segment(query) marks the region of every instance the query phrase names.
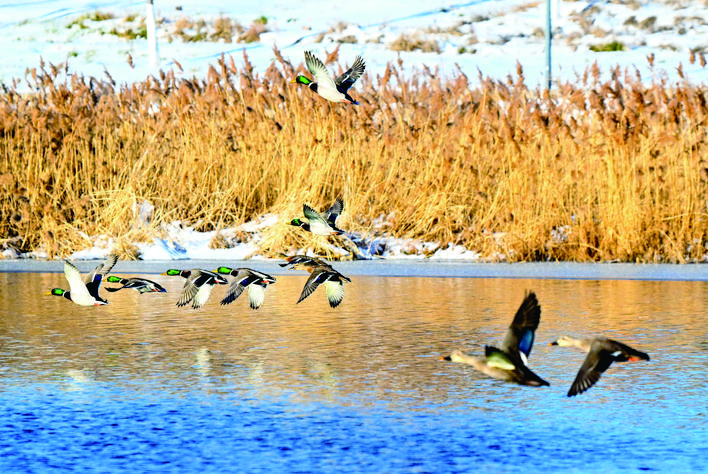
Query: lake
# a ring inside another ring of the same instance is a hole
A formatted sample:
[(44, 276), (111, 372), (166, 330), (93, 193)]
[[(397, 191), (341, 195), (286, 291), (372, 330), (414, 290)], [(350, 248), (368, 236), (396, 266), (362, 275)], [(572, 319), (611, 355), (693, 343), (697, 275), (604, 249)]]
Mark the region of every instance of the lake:
[[(132, 290), (101, 294), (111, 302), (103, 307), (79, 307), (64, 299), (43, 295), (54, 286), (69, 288), (62, 273), (0, 272), (0, 472), (367, 472), (383, 472), (704, 471), (708, 432), (708, 281), (629, 280), (564, 278), (456, 278), (353, 275), (340, 307), (331, 309), (321, 288), (296, 306), (307, 273), (279, 272), (259, 311), (250, 310), (246, 294), (227, 307), (218, 305), (226, 287), (216, 287), (206, 305), (198, 310), (175, 307), (184, 279), (145, 274), (167, 288), (168, 292), (141, 295)], [(552, 385), (548, 387), (521, 387), (485, 377), (468, 366), (440, 361), (454, 348), (481, 354), (485, 344), (499, 345), (527, 289), (535, 290), (543, 312), (528, 366)], [(651, 362), (612, 365), (595, 386), (577, 398), (565, 396), (585, 356), (573, 349), (547, 346), (561, 334), (580, 336), (606, 335), (650, 354)], [(188, 261), (171, 264), (191, 269)], [(82, 271), (96, 265), (84, 261)], [(334, 264), (346, 275), (348, 267)]]

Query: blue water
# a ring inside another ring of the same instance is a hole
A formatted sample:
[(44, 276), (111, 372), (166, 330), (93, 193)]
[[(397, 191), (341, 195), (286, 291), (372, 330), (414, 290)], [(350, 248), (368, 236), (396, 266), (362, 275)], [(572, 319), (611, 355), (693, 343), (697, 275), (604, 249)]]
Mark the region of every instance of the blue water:
[[(251, 312), (245, 299), (223, 308), (213, 299), (201, 311), (173, 306), (181, 283), (164, 278), (167, 295), (111, 294), (108, 307), (79, 308), (62, 299), (50, 297), (20, 298), (61, 283), (62, 275), (0, 274), (0, 414), (0, 472), (472, 472), (569, 472), (705, 471), (703, 459), (708, 443), (708, 322), (708, 283), (677, 282), (392, 278), (353, 279), (341, 307), (332, 311), (320, 293), (295, 306), (305, 275), (282, 277), (268, 289), (263, 309)], [(499, 343), (526, 287), (537, 290), (543, 317), (529, 365), (552, 385), (544, 388), (521, 387), (488, 379), (465, 366), (441, 362), (439, 357), (456, 346), (475, 353), (486, 343)], [(545, 344), (562, 333), (588, 335), (599, 330), (651, 354), (651, 362), (612, 366), (590, 391), (572, 399), (565, 396), (584, 355)]]

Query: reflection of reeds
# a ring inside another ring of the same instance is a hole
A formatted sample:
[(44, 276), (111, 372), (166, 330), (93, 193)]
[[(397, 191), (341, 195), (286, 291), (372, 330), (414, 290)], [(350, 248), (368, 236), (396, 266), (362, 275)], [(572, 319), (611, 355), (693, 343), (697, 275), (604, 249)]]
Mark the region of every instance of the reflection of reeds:
[[(502, 253), (512, 260), (603, 260), (684, 262), (705, 255), (708, 184), (706, 180), (706, 90), (681, 83), (671, 87), (661, 82), (648, 86), (615, 70), (611, 81), (599, 82), (597, 71), (590, 71), (575, 85), (563, 84), (552, 97), (525, 86), (522, 73), (503, 82), (483, 78), (480, 87), (470, 88), (464, 73), (444, 82), (428, 70), (414, 77), (403, 76), (400, 65), (390, 65), (382, 76), (360, 80), (353, 93), (362, 105), (348, 107), (328, 103), (290, 82), (296, 69), (275, 51), (277, 61), (263, 73), (256, 73), (244, 55), (244, 66), (237, 68), (232, 60), (219, 62), (204, 79), (177, 80), (171, 72), (128, 86), (78, 77), (61, 81), (56, 67), (45, 65), (27, 76), (34, 93), (23, 94), (11, 87), (1, 94), (0, 238), (25, 251), (43, 246), (50, 255), (61, 255), (87, 245), (86, 235), (112, 234), (130, 255), (129, 243), (147, 238), (160, 224), (180, 219), (206, 231), (233, 225), (267, 212), (280, 213), (283, 223), (267, 230), (261, 245), (267, 256), (315, 242), (283, 222), (300, 214), (303, 201), (324, 209), (340, 194), (347, 206), (339, 224), (349, 230), (369, 231), (372, 219), (390, 214), (390, 232), (398, 236), (465, 245), (491, 258)], [(149, 226), (135, 226), (135, 207), (145, 200), (156, 206)]]

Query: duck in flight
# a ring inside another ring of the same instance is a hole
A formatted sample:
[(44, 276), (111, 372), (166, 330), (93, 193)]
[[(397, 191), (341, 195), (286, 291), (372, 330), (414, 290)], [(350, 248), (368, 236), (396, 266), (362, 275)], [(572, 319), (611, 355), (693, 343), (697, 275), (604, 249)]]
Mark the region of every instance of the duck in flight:
[(343, 210), (344, 205), (342, 197), (338, 197), (333, 205), (322, 215), (307, 204), (303, 204), (303, 213), (307, 220), (306, 222), (299, 218), (292, 219), (289, 224), (295, 226), (300, 227), (307, 231), (317, 235), (339, 235), (344, 234), (343, 230), (336, 227), (336, 221)]
[(329, 303), (332, 308), (336, 308), (341, 302), (344, 296), (344, 282), (351, 282), (351, 279), (345, 276), (330, 266), (326, 266), (306, 267), (304, 268), (311, 273), (306, 283), (297, 302), (298, 304), (305, 299), (317, 289), (320, 285), (324, 285), (326, 291), (326, 295)]
[(107, 282), (119, 284), (123, 286), (115, 287), (106, 287), (106, 290), (110, 292), (115, 292), (124, 289), (136, 289), (140, 294), (152, 292), (166, 292), (166, 289), (154, 281), (142, 278), (123, 278), (111, 275), (107, 277)]
[(485, 353), (484, 357), (471, 356), (459, 350), (455, 350), (448, 356), (441, 359), (471, 365), (480, 372), (497, 379), (521, 385), (538, 386), (547, 386), (551, 385), (537, 375), (527, 367), (527, 363), (535, 337), (535, 333), (540, 321), (541, 310), (534, 292), (528, 292), (525, 297), (512, 322), (500, 347), (485, 346)]
[(181, 276), (186, 279), (181, 295), (176, 304), (179, 308), (191, 302), (194, 309), (198, 309), (205, 304), (209, 297), (212, 289), (215, 284), (227, 284), (228, 282), (224, 277), (215, 273), (206, 270), (196, 269), (189, 270), (169, 269), (161, 275), (177, 276)]
[(267, 274), (248, 268), (239, 268), (233, 269), (229, 267), (220, 266), (214, 273), (234, 276), (235, 278), (228, 287), (226, 295), (221, 301), (221, 305), (229, 304), (238, 298), (247, 287), (248, 289), (249, 304), (252, 309), (257, 310), (262, 305), (265, 295), (265, 291), (268, 285), (276, 282), (275, 278)]
[(306, 85), (314, 92), (326, 99), (333, 102), (340, 102), (358, 105), (358, 102), (349, 95), (348, 91), (351, 87), (361, 76), (365, 69), (365, 62), (361, 56), (356, 57), (353, 65), (346, 71), (334, 80), (323, 63), (309, 51), (305, 51), (305, 63), (313, 78), (313, 80), (303, 75), (298, 75), (293, 82)]
[(110, 254), (102, 263), (95, 267), (91, 273), (84, 279), (82, 279), (80, 272), (73, 264), (66, 260), (64, 264), (64, 272), (70, 287), (69, 291), (59, 288), (53, 288), (49, 294), (66, 298), (78, 305), (85, 306), (96, 306), (108, 304), (108, 301), (99, 296), (99, 289), (103, 278), (110, 272), (117, 262), (118, 256), (115, 254)]
[(579, 370), (576, 377), (569, 390), (567, 396), (570, 397), (581, 394), (597, 383), (601, 376), (610, 366), (614, 362), (621, 362), (650, 361), (649, 355), (620, 342), (600, 336), (589, 338), (579, 339), (567, 336), (561, 336), (556, 341), (549, 343), (549, 345), (565, 347), (577, 347), (588, 354)]
[(311, 257), (303, 255), (296, 255), (292, 256), (286, 257), (286, 262), (278, 265), (284, 267), (290, 266), (290, 269), (299, 270), (304, 270), (311, 274), (315, 268), (322, 267), (332, 268), (332, 266), (325, 260), (315, 257)]

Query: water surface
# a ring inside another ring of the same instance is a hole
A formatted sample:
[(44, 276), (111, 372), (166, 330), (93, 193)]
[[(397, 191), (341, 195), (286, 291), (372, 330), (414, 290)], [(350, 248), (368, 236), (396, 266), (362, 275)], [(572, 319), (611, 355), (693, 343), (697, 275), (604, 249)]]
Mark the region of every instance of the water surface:
[[(201, 310), (175, 307), (183, 279), (153, 276), (168, 289), (168, 294), (104, 293), (110, 305), (85, 308), (43, 293), (66, 283), (61, 273), (0, 273), (0, 471), (189, 472), (465, 472), (484, 470), (499, 472), (577, 471), (704, 470), (703, 456), (707, 445), (708, 283), (699, 281), (647, 281), (524, 279), (356, 277), (346, 287), (345, 300), (338, 309), (329, 308), (322, 288), (296, 306), (306, 273), (292, 272), (267, 289), (265, 303), (259, 311), (250, 310), (245, 295), (227, 307), (218, 304), (224, 288), (215, 288), (210, 301)], [(519, 387), (483, 377), (469, 367), (438, 360), (454, 348), (480, 353), (485, 344), (499, 344), (527, 288), (536, 290), (543, 312), (529, 366), (552, 385), (547, 388)], [(613, 365), (595, 387), (578, 397), (565, 397), (584, 356), (570, 349), (547, 346), (559, 335), (591, 336), (600, 332), (651, 354), (651, 362)]]

